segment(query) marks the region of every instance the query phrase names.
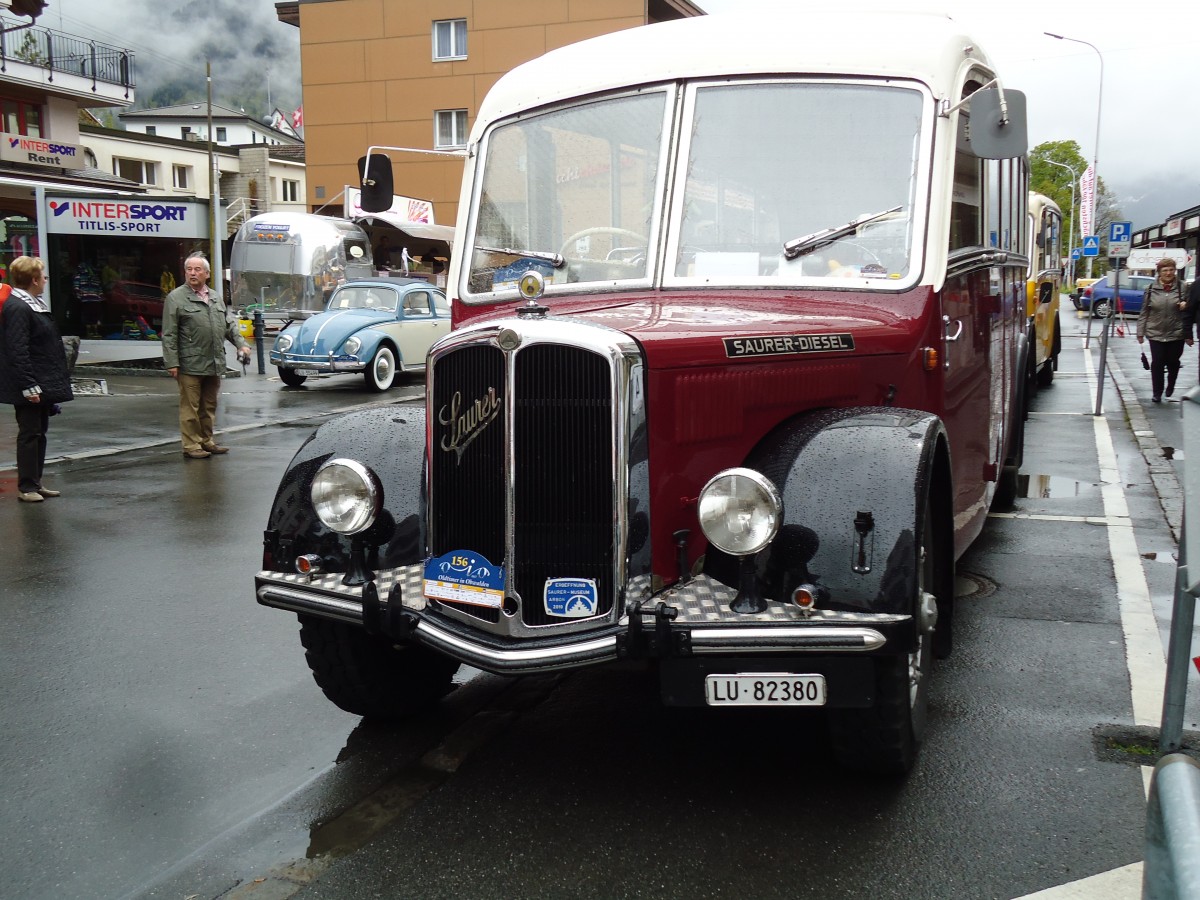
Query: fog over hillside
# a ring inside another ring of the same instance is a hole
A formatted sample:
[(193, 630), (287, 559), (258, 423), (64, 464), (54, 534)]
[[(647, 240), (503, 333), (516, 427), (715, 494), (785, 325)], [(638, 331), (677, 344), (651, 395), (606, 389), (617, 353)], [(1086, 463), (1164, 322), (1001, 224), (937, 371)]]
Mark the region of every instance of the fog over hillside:
[(267, 97), (270, 93), (270, 106), (289, 112), (301, 103), (299, 48), (299, 29), (278, 21), (273, 3), (260, 0), (51, 0), (35, 24), (135, 52), (137, 108), (205, 99), (205, 59), (212, 62), (214, 103), (243, 107), (258, 115), (269, 113)]

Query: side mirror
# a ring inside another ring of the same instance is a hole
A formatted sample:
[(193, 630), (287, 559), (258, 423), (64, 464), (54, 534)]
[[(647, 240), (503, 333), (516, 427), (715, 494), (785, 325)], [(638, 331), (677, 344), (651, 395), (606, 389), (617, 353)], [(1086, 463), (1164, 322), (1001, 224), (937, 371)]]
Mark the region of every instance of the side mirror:
[(1028, 149), (1026, 98), (1023, 92), (1009, 89), (1003, 91), (1003, 105), (1000, 91), (995, 88), (988, 88), (976, 92), (970, 96), (970, 143), (972, 151), (977, 157), (988, 159), (1007, 159), (1025, 155)]
[(390, 157), (380, 153), (373, 153), (369, 157), (365, 156), (358, 160), (358, 170), (361, 181), (361, 190), (360, 205), (365, 212), (385, 212), (391, 207), (393, 200), (393, 178)]

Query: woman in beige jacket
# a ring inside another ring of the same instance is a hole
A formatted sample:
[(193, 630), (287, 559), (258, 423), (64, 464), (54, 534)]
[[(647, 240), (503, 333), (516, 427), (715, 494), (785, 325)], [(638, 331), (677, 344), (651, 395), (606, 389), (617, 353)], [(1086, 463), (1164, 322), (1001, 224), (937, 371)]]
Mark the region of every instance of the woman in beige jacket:
[(1186, 298), (1177, 277), (1176, 264), (1172, 259), (1161, 259), (1156, 265), (1157, 279), (1145, 292), (1142, 308), (1137, 321), (1137, 340), (1140, 345), (1149, 339), (1151, 355), (1150, 365), (1154, 403), (1160, 403), (1164, 393), (1164, 368), (1166, 375), (1165, 395), (1169, 398), (1173, 395), (1185, 342), (1190, 347), (1193, 343), (1191, 324), (1185, 321)]

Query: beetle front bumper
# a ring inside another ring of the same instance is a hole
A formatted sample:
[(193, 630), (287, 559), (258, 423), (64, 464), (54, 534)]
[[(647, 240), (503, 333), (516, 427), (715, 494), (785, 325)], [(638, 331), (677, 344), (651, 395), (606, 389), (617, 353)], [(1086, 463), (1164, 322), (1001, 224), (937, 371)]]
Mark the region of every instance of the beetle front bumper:
[(324, 374), (360, 373), (367, 369), (367, 361), (352, 355), (335, 356), (331, 354), (323, 356), (312, 354), (297, 354), (272, 350), (269, 355), (272, 364), (284, 368), (298, 370), (310, 370)]

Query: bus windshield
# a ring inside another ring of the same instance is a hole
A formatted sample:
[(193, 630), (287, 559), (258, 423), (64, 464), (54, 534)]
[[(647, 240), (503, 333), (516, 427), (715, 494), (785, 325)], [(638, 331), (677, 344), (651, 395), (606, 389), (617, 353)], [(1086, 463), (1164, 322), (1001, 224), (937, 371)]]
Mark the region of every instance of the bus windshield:
[(913, 227), (919, 178), (922, 96), (917, 90), (867, 84), (757, 82), (696, 87), (688, 107), (692, 121), (687, 146), (686, 183), (674, 217), (670, 256), (676, 278), (704, 283), (792, 284), (837, 279), (889, 283), (905, 279), (913, 264)]
[[(915, 235), (923, 234), (928, 155), (922, 136), (928, 134), (932, 105), (923, 89), (898, 83), (750, 80), (656, 88), (581, 103), (499, 124), (485, 136), (471, 237), (466, 246), (470, 261), (465, 297), (487, 302), (495, 292), (514, 292), (521, 275), (534, 268), (544, 276), (548, 291), (644, 288), (659, 280), (668, 285), (783, 286), (803, 284), (868, 289), (910, 286), (921, 266)], [(678, 146), (670, 143), (672, 111), (682, 107)]]

